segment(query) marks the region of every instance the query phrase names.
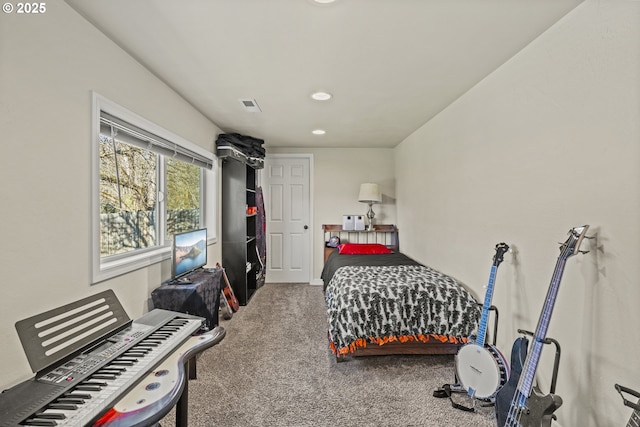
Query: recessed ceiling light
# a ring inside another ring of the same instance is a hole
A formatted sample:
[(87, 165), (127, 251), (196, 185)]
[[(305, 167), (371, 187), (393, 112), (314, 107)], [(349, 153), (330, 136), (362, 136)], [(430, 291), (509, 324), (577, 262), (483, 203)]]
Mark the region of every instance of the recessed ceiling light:
[(312, 94), (311, 97), (315, 100), (321, 101), (325, 101), (331, 99), (332, 97), (333, 96), (329, 93), (321, 91), (320, 91)]
[(316, 129), (311, 132), (315, 135), (322, 135), (326, 133), (326, 131), (321, 129)]
[(336, 0), (312, 0), (315, 2), (321, 4), (327, 4), (332, 3)]

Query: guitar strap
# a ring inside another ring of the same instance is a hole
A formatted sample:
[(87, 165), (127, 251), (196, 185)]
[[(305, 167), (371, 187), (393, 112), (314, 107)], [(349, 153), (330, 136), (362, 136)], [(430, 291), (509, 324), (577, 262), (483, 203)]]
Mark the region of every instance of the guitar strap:
[[(475, 404), (478, 399), (473, 399), (473, 406), (469, 407), (461, 404), (454, 401), (453, 396), (452, 398), (453, 393), (461, 393), (467, 394), (467, 391), (459, 384), (445, 384), (440, 388), (433, 392), (433, 396), (437, 398), (443, 398), (448, 397), (451, 403), (453, 408), (464, 411), (469, 412), (476, 412)], [(494, 404), (492, 401), (491, 403), (484, 404), (481, 406), (493, 406)]]
[(452, 397), (453, 392), (459, 393), (466, 392), (462, 386), (458, 384), (445, 384), (440, 388), (433, 392), (433, 396), (439, 398), (443, 398), (448, 397), (451, 403), (453, 408), (469, 412), (475, 412), (475, 408), (462, 405), (454, 401)]

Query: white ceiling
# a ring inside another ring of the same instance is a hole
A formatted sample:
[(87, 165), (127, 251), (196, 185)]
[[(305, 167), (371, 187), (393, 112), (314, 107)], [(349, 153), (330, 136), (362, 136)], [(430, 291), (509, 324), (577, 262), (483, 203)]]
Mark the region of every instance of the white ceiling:
[[(265, 146), (328, 147), (393, 147), (514, 55), (584, 0), (339, 0), (329, 5), (319, 5), (310, 0), (107, 0), (67, 0), (65, 1), (226, 132), (236, 132), (265, 139)], [(239, 99), (255, 99), (262, 110), (260, 114), (246, 112)], [(316, 89), (333, 93), (332, 100), (321, 103), (309, 97)], [(326, 135), (312, 135), (311, 131), (318, 128), (326, 129)]]

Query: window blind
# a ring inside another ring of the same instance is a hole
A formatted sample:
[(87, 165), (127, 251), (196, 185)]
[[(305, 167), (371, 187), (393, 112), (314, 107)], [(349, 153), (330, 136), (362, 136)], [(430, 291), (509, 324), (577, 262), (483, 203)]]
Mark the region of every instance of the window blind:
[(112, 135), (112, 129), (115, 130), (116, 139), (127, 143), (165, 156), (174, 158), (204, 168), (209, 169), (213, 169), (213, 160), (202, 155), (136, 126), (100, 110), (100, 133), (110, 139)]

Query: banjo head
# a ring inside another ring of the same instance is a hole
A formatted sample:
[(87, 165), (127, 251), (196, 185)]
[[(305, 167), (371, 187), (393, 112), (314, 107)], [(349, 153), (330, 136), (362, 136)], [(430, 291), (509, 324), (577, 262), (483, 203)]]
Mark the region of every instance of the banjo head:
[(500, 387), (506, 383), (508, 376), (508, 366), (499, 351), (495, 350), (490, 347), (482, 347), (474, 343), (462, 346), (455, 358), (456, 373), (461, 384), (470, 396), (478, 398), (489, 398), (494, 396)]

